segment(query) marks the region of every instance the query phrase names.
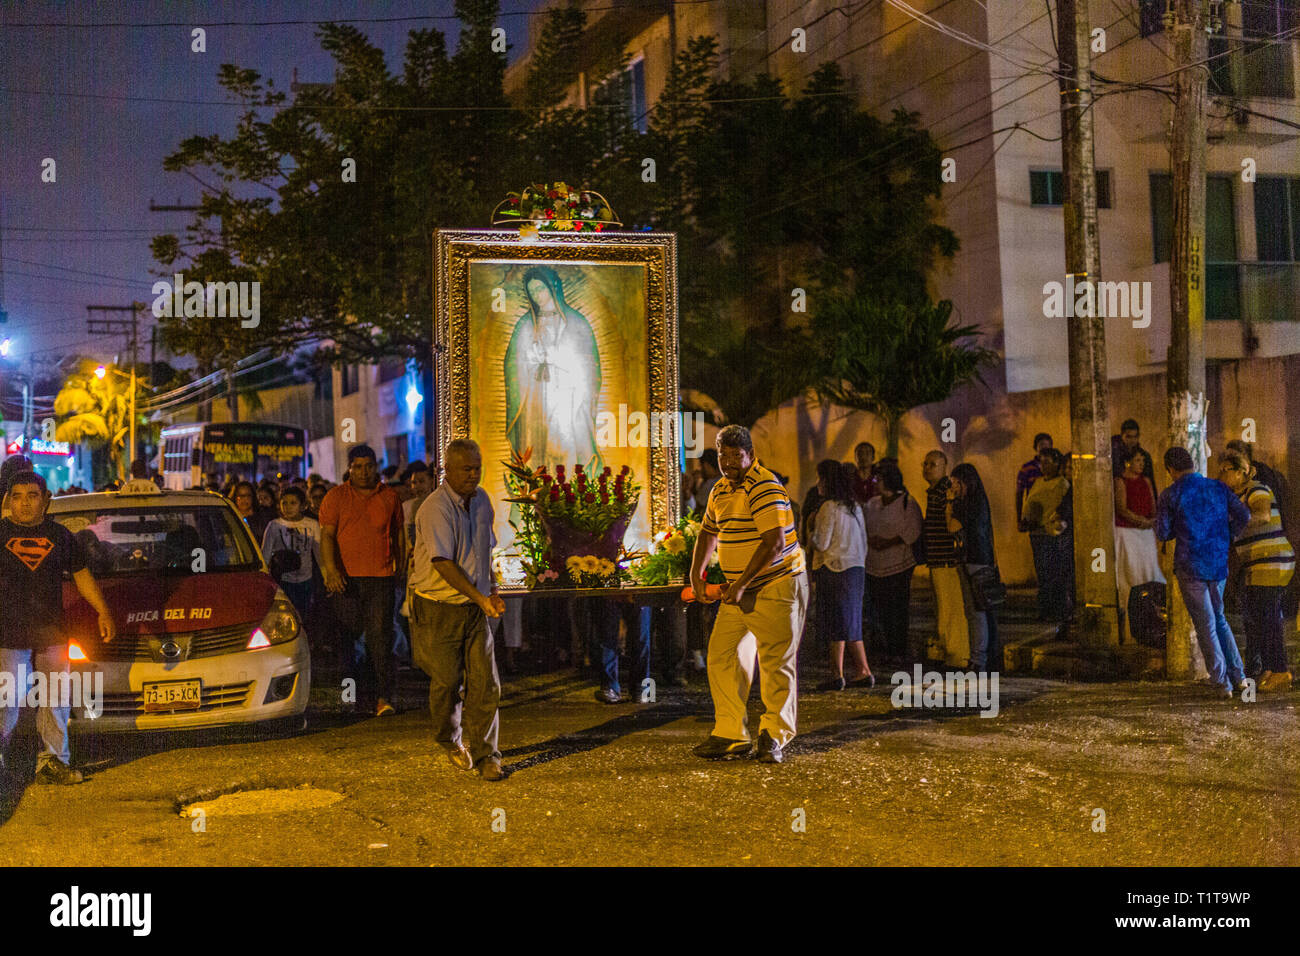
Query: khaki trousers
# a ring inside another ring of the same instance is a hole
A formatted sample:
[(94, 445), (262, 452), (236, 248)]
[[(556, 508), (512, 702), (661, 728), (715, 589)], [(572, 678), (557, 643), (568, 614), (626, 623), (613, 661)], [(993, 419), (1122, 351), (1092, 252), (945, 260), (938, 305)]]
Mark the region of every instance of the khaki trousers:
[(966, 667), (970, 657), (970, 638), (960, 571), (955, 567), (930, 567), (930, 574), (936, 602), (936, 620), (940, 646), (944, 655), (944, 663), (962, 668)]
[(752, 686), (756, 660), (760, 671), (760, 691), (765, 710), (758, 725), (782, 748), (796, 735), (797, 701), (797, 676), (796, 659), (808, 604), (807, 574), (801, 573), (769, 583), (757, 593), (753, 610), (747, 613), (737, 605), (721, 604), (709, 639), (707, 664), (710, 689), (715, 709), (714, 735), (731, 740), (749, 740), (746, 703)]

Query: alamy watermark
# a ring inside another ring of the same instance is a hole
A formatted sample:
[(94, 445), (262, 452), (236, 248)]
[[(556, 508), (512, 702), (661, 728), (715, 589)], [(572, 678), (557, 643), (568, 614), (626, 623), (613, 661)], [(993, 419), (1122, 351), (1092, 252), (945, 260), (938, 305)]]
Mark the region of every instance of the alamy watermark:
[(171, 284), (162, 279), (154, 284), (151, 291), (156, 297), (152, 305), (152, 312), (155, 317), (240, 317), (242, 328), (256, 328), (260, 322), (260, 281), (222, 282), (185, 282), (183, 273), (175, 273)]
[(891, 678), (894, 689), (891, 694), (891, 702), (894, 708), (929, 708), (978, 709), (982, 718), (996, 717), (999, 711), (999, 672), (974, 671), (922, 672), (922, 667), (918, 662), (910, 675), (907, 671), (896, 671)]
[(62, 928), (94, 927), (101, 928), (129, 928), (136, 937), (150, 936), (152, 895), (148, 892), (95, 893), (82, 891), (78, 885), (72, 885), (68, 893), (56, 893), (50, 897), (51, 910), (49, 920), (51, 927)]
[(1147, 328), (1151, 323), (1152, 294), (1150, 282), (1093, 282), (1089, 280), (1076, 281), (1074, 275), (1067, 275), (1065, 283), (1050, 281), (1043, 286), (1044, 301), (1043, 313), (1046, 318), (1130, 318), (1134, 328)]
[(617, 412), (603, 411), (596, 414), (596, 444), (601, 447), (640, 448), (655, 447), (671, 447), (675, 442), (679, 422), (685, 458), (699, 458), (704, 449), (704, 416), (702, 412), (684, 413), (655, 411), (648, 413), (638, 410), (630, 410), (625, 403), (620, 403)]
[(95, 719), (102, 713), (104, 675), (102, 671), (85, 672), (81, 671), (30, 671), (21, 665), (16, 672), (0, 671), (0, 708), (28, 707), (81, 708), (87, 718)]

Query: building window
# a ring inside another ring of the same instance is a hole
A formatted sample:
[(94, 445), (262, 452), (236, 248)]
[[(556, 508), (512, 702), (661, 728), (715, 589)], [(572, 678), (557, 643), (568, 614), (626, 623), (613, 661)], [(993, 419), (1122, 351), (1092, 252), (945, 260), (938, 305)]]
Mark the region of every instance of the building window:
[[(1245, 0), (1241, 5), (1241, 34), (1223, 32), (1210, 36), (1208, 47), (1211, 92), (1224, 95), (1293, 98), (1292, 42), (1278, 42), (1276, 38), (1300, 26), (1300, 0)], [(1167, 0), (1140, 0), (1140, 31), (1143, 38), (1163, 31)]]
[(406, 433), (396, 435), (386, 436), (384, 440), (385, 446), (385, 467), (396, 465), (403, 468), (408, 462), (408, 437)]
[(593, 93), (593, 102), (597, 104), (621, 104), (625, 112), (629, 125), (638, 132), (646, 133), (648, 129), (648, 108), (645, 83), (645, 57), (638, 57), (627, 66), (620, 74), (613, 76), (598, 85)]
[(1300, 262), (1300, 178), (1260, 177), (1256, 180), (1254, 193), (1256, 240), (1258, 260), (1265, 262)]
[(360, 370), (358, 365), (352, 364), (342, 365), (341, 374), (341, 395), (346, 396), (356, 393), (359, 389)]
[[(1206, 186), (1206, 245), (1205, 264), (1206, 286), (1205, 306), (1207, 320), (1239, 320), (1241, 311), (1233, 191), (1235, 174), (1208, 176)], [(1171, 261), (1173, 223), (1172, 194), (1172, 176), (1164, 173), (1153, 173), (1150, 178), (1151, 190), (1154, 263), (1162, 263)]]
[(382, 384), (405, 375), (407, 363), (405, 357), (389, 357), (381, 359), (378, 369), (378, 383)]
[(645, 83), (644, 58), (639, 58), (628, 67), (628, 84), (629, 90), (628, 97), (631, 123), (634, 129), (643, 134), (648, 131), (648, 110)]
[[(1064, 204), (1065, 194), (1065, 183), (1062, 171), (1045, 169), (1039, 170), (1030, 169), (1031, 206), (1060, 206)], [(1110, 170), (1096, 170), (1096, 188), (1098, 208), (1111, 208), (1111, 193)]]
[[(1276, 38), (1300, 26), (1300, 0), (1255, 0), (1241, 4), (1242, 40), (1211, 37), (1210, 55), (1228, 50), (1231, 44), (1240, 49), (1240, 56), (1225, 56), (1216, 62), (1211, 76), (1224, 93), (1247, 97), (1294, 98), (1292, 57), (1293, 42), (1279, 42)], [(1240, 75), (1233, 73), (1234, 61), (1240, 61)]]
[(1146, 37), (1164, 31), (1163, 18), (1166, 8), (1167, 0), (1140, 0), (1140, 30), (1141, 36)]

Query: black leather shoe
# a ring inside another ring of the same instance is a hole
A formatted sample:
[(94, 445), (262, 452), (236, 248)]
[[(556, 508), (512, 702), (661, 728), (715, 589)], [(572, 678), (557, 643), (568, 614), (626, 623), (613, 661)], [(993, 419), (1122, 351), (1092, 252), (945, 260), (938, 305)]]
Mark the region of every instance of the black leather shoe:
[(35, 780), (39, 784), (71, 785), (83, 783), (84, 777), (81, 772), (70, 767), (57, 758), (52, 758), (42, 765), (36, 774)]
[(622, 699), (620, 694), (608, 688), (603, 688), (595, 692), (595, 699), (599, 702), (610, 704), (615, 704), (620, 703)]
[(781, 748), (771, 737), (767, 731), (762, 731), (758, 739), (758, 761), (765, 763), (781, 763), (785, 759)]
[(710, 735), (705, 742), (693, 748), (693, 752), (696, 756), (707, 759), (718, 759), (723, 760), (734, 759), (748, 755), (753, 750), (754, 744), (749, 740), (732, 740)]

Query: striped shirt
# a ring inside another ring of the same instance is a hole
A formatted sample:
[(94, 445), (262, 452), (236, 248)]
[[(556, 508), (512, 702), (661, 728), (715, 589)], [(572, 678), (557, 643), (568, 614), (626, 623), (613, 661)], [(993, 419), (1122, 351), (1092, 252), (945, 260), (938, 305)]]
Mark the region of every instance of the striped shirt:
[(783, 548), (769, 566), (754, 577), (748, 586), (752, 591), (771, 582), (805, 571), (805, 557), (796, 535), (790, 497), (771, 472), (755, 460), (738, 487), (725, 477), (717, 481), (709, 495), (702, 523), (702, 531), (717, 536), (719, 563), (726, 579), (732, 583), (743, 574), (758, 548), (762, 534), (767, 531), (780, 529), (784, 534)]
[(1274, 494), (1265, 484), (1252, 480), (1238, 496), (1251, 512), (1250, 521), (1234, 541), (1234, 547), (1245, 573), (1245, 584), (1249, 586), (1285, 586), (1290, 582), (1295, 566), (1295, 555), (1282, 529), (1281, 517)]
[(946, 505), (946, 493), (951, 484), (951, 479), (945, 476), (927, 490), (927, 503), (923, 527), (926, 563), (930, 567), (954, 567), (958, 562), (956, 538), (947, 528)]

